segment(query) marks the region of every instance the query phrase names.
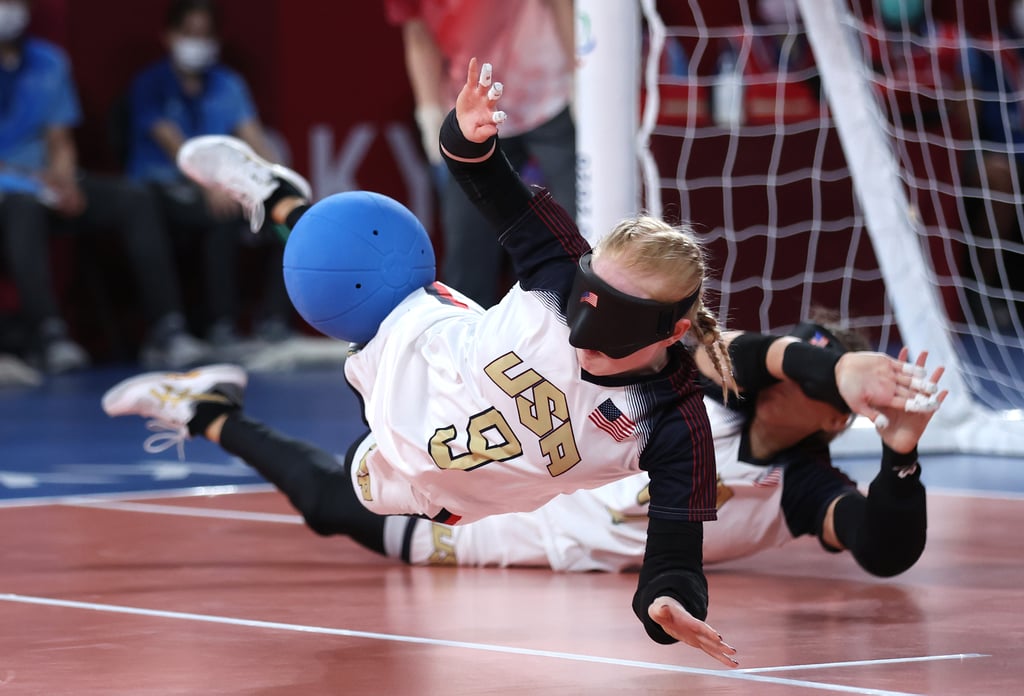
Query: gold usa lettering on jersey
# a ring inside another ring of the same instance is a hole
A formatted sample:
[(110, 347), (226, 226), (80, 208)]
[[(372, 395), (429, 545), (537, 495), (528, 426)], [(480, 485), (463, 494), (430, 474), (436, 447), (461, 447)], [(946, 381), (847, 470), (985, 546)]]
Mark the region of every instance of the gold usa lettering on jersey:
[[(538, 437), (539, 452), (548, 459), (547, 469), (552, 476), (557, 476), (569, 470), (579, 462), (580, 458), (569, 416), (568, 403), (564, 393), (532, 368), (513, 375), (512, 371), (524, 362), (513, 352), (509, 352), (488, 364), (484, 370), (490, 380), (514, 401), (520, 423)], [(454, 456), (449, 445), (458, 437), (458, 430), (454, 424), (436, 430), (429, 443), (431, 457), (439, 468), (469, 470), (493, 461), (502, 461), (523, 455), (522, 445), (499, 409), (493, 407), (471, 417), (467, 426), (467, 452)]]
[(564, 393), (532, 368), (523, 371), (514, 377), (509, 373), (524, 362), (515, 353), (510, 351), (493, 361), (485, 368), (485, 372), (494, 383), (515, 401), (520, 422), (538, 437), (540, 450), (549, 460), (547, 467), (551, 476), (557, 476), (569, 470), (579, 462), (580, 458), (569, 416), (568, 402)]

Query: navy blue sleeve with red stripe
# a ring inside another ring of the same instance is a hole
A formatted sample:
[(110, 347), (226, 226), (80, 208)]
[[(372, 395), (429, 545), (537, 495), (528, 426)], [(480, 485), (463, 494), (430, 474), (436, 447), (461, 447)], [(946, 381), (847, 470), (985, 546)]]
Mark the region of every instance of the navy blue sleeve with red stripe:
[(468, 142), (462, 135), (452, 110), (441, 129), (441, 143), (445, 150), (467, 158), (484, 156), (494, 147), (493, 155), (479, 162), (461, 162), (445, 157), (453, 178), (499, 234), (499, 240), (510, 256), (517, 278), (524, 290), (554, 290), (564, 300), (570, 291), (579, 257), (590, 248), (568, 213), (554, 201), (545, 189), (528, 187), (510, 165), (501, 148), (500, 137), (481, 143)]
[(640, 465), (651, 477), (649, 517), (669, 520), (692, 521), (708, 521), (716, 519), (717, 472), (711, 427), (700, 391), (695, 384), (696, 370), (691, 355), (679, 350), (679, 367), (668, 377), (667, 384), (669, 391), (668, 406), (654, 426), (651, 437), (640, 456)]
[(664, 596), (678, 599), (692, 616), (702, 620), (707, 617), (708, 595), (702, 560), (702, 522), (716, 519), (716, 485), (717, 473), (710, 422), (699, 390), (695, 382), (697, 372), (691, 356), (680, 346), (673, 354), (678, 366), (659, 387), (658, 398), (666, 400), (666, 407), (641, 455), (640, 464), (650, 475), (649, 525), (644, 559), (633, 601), (633, 609), (652, 639), (660, 643), (676, 642), (647, 615), (647, 609), (656, 598)]
[(541, 190), (531, 201), (523, 215), (501, 234), (499, 240), (511, 258), (517, 278), (524, 290), (544, 290), (556, 292), (562, 300), (562, 307), (572, 287), (579, 258), (590, 248), (570, 216), (551, 196), (546, 190)]

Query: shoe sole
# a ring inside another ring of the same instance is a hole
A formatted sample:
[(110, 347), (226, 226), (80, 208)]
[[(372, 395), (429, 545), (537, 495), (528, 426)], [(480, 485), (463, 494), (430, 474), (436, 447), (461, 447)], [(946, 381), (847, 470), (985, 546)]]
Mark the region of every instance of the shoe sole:
[(234, 384), (243, 388), (247, 387), (247, 374), (245, 370), (237, 365), (223, 364), (214, 364), (183, 373), (165, 372), (150, 372), (124, 380), (113, 387), (104, 394), (101, 401), (103, 410), (108, 416), (113, 417), (132, 414), (118, 407), (120, 402), (126, 394), (141, 384), (148, 383), (159, 380), (177, 380), (196, 379), (201, 371), (203, 378), (209, 377), (209, 381), (198, 392), (207, 391), (218, 384), (225, 383)]
[(308, 200), (312, 201), (312, 190), (308, 181), (292, 170), (281, 165), (269, 162), (260, 156), (249, 146), (241, 140), (229, 136), (210, 135), (191, 138), (182, 145), (176, 158), (178, 167), (188, 176), (197, 182), (205, 186), (216, 185), (216, 182), (206, 181), (189, 167), (188, 161), (195, 150), (209, 147), (220, 146), (233, 150), (247, 158), (270, 170), (276, 176), (286, 181), (299, 191)]

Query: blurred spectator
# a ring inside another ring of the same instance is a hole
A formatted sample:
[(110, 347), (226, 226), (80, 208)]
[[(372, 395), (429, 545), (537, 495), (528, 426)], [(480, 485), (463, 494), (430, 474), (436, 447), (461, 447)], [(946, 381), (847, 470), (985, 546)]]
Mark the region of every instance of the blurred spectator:
[(43, 382), (41, 374), (14, 355), (7, 353), (0, 353), (0, 387), (31, 386), (37, 386)]
[(151, 184), (174, 231), (190, 238), (199, 237), (203, 270), (206, 336), (214, 347), (224, 350), (239, 346), (240, 286), (238, 270), (242, 246), (258, 242), (265, 247), (266, 274), (263, 289), (262, 316), (255, 331), (262, 339), (279, 340), (288, 336), (291, 313), (281, 270), (283, 247), (270, 225), (252, 236), (237, 204), (221, 192), (198, 187), (179, 172), (174, 159), (184, 140), (198, 135), (233, 135), (247, 142), (258, 154), (273, 161), (280, 160), (260, 122), (247, 85), (241, 76), (219, 62), (220, 47), (215, 4), (210, 0), (172, 0), (167, 13), (165, 41), (170, 55), (143, 70), (132, 83), (129, 100), (130, 137), (127, 170), (134, 180)]
[(6, 303), (0, 300), (0, 387), (36, 386), (42, 383), (43, 379), (41, 374), (18, 357), (15, 353), (19, 341), (13, 337), (19, 333), (14, 318), (7, 310)]
[(876, 88), (894, 123), (917, 123), (921, 121), (926, 128), (940, 123), (942, 103), (935, 95), (952, 90), (957, 82), (960, 31), (951, 24), (937, 21), (926, 13), (923, 0), (878, 0), (877, 16), (868, 22), (868, 51), (873, 70), (880, 76)]
[(171, 250), (150, 192), (120, 179), (94, 176), (81, 172), (77, 166), (77, 152), (71, 130), (81, 120), (80, 107), (65, 53), (56, 46), (25, 34), (31, 14), (28, 0), (0, 0), (0, 221), (0, 235), (6, 268), (16, 287), (20, 310), (29, 332), (27, 351), (31, 361), (52, 374), (83, 368), (91, 361), (85, 350), (69, 336), (68, 328), (60, 313), (50, 266), (50, 232), (54, 222), (64, 218), (72, 223), (72, 231), (117, 230), (129, 260), (150, 327), (141, 352), (142, 363), (156, 367), (181, 367), (206, 359), (205, 346), (186, 333)]
[(802, 25), (796, 0), (759, 0), (753, 5), (752, 30), (721, 40), (718, 49), (718, 73), (713, 96), (713, 116), (718, 126), (745, 125), (771, 125), (819, 119), (825, 109), (821, 94), (821, 86), (810, 44)]
[[(976, 150), (965, 158), (964, 180), (968, 186), (981, 189), (984, 193), (982, 200), (974, 200), (969, 220), (972, 233), (996, 241), (1021, 243), (1020, 196), (1024, 179), (1024, 31), (1024, 0), (1016, 0), (1012, 5), (1010, 25), (996, 36), (981, 36), (969, 43), (966, 59), (969, 107), (974, 112), (965, 117), (976, 126), (975, 137)], [(1004, 280), (1000, 277), (998, 251), (980, 244), (976, 249), (979, 281), (991, 288), (1005, 288)], [(990, 296), (990, 304), (997, 329), (1012, 328), (1010, 303), (1004, 297)], [(1016, 280), (1014, 270), (1007, 270), (1007, 281)]]
[[(455, 104), (455, 99), (466, 78), (466, 67), (471, 57), (499, 66), (500, 74), (494, 77), (513, 91), (516, 105), (500, 128), (503, 151), (517, 171), (525, 171), (530, 160), (554, 198), (572, 214), (576, 209), (576, 169), (575, 126), (571, 110), (575, 61), (573, 0), (385, 0), (389, 21), (402, 27), (408, 73), (415, 97), (415, 113), (427, 158), (436, 171), (443, 171), (439, 154), (438, 135), (442, 119)], [(507, 288), (500, 283), (506, 258), (489, 223), (476, 211), (459, 186), (445, 180), (440, 183), (444, 252), (440, 279), (456, 287), (485, 307), (494, 304)]]

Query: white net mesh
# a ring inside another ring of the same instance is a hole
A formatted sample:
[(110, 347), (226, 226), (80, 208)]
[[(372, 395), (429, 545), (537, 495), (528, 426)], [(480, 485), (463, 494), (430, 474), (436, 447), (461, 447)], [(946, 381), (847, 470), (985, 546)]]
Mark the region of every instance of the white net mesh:
[[(744, 2), (734, 12), (705, 16), (695, 1), (687, 9), (661, 10), (666, 36), (659, 86), (660, 114), (650, 144), (658, 166), (662, 213), (668, 217), (695, 222), (705, 241), (719, 276), (713, 289), (721, 291), (720, 315), (733, 327), (766, 331), (791, 326), (807, 316), (813, 304), (839, 309), (845, 322), (868, 331), (874, 340), (889, 344), (894, 338), (893, 314), (886, 305), (883, 280), (853, 194), (853, 188), (836, 130), (818, 96), (818, 77), (803, 34), (789, 33), (790, 27), (755, 24)], [(775, 50), (783, 54), (779, 70), (765, 71)], [(743, 24), (711, 24), (738, 16)]]
[[(815, 305), (838, 310), (842, 321), (863, 331), (878, 348), (891, 352), (940, 336), (949, 341), (948, 357), (972, 403), (984, 409), (1024, 409), (1024, 313), (1024, 246), (1021, 242), (1023, 168), (1018, 171), (1015, 155), (1024, 157), (1024, 40), (997, 34), (1009, 24), (1009, 3), (1003, 0), (924, 1), (919, 23), (911, 1), (839, 0), (816, 21), (813, 16), (833, 0), (812, 0), (804, 23), (796, 0), (659, 2), (658, 18), (664, 25), (664, 46), (650, 45), (658, 59), (656, 120), (648, 140), (658, 175), (647, 178), (647, 207), (669, 218), (692, 221), (705, 239), (715, 271), (720, 313), (729, 327), (753, 330), (782, 330), (807, 317)], [(894, 168), (893, 186), (871, 199), (869, 181), (852, 179), (847, 155), (858, 157), (861, 138), (869, 149), (873, 129)], [(823, 80), (822, 75), (836, 76), (835, 63), (814, 54), (838, 49), (843, 41), (851, 49), (853, 76), (862, 82), (870, 118), (853, 123), (846, 112), (835, 118), (836, 104), (847, 110), (853, 89)], [(898, 244), (898, 227), (908, 230), (914, 254)], [(879, 210), (896, 209), (892, 234)], [(915, 301), (933, 293), (933, 303)], [(1010, 144), (1019, 132), (1021, 145)]]

